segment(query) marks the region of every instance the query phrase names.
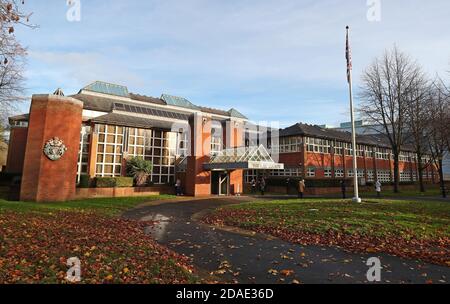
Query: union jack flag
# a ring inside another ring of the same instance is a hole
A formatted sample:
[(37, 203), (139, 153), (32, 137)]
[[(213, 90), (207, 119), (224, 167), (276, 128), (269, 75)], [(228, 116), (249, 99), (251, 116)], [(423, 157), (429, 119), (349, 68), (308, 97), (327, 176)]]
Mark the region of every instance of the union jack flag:
[(352, 62), (350, 45), (349, 40), (349, 27), (347, 26), (346, 45), (346, 51), (347, 69), (347, 79), (350, 84), (350, 79), (352, 67)]

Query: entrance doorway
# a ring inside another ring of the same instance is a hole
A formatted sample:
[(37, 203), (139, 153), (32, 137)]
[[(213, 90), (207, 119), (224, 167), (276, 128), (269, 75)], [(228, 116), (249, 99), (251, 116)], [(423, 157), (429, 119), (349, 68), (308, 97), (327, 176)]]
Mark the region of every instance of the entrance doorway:
[(211, 178), (211, 193), (214, 195), (224, 196), (229, 195), (229, 176), (228, 172), (224, 171), (212, 171)]

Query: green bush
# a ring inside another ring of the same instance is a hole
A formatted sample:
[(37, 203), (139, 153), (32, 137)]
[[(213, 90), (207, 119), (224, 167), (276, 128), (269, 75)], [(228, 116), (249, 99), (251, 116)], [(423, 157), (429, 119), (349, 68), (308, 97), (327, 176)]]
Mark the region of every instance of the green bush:
[(133, 182), (134, 182), (132, 177), (117, 177), (116, 180), (116, 187), (133, 187)]
[(153, 165), (151, 161), (146, 161), (144, 158), (140, 157), (132, 157), (127, 160), (127, 175), (133, 177), (136, 182), (137, 187), (138, 186), (144, 186), (147, 184), (148, 178), (151, 174), (152, 173)]
[(116, 179), (112, 177), (97, 177), (95, 180), (96, 187), (99, 188), (112, 188), (116, 187)]
[(129, 187), (133, 187), (133, 178), (129, 177), (97, 177), (96, 180), (96, 187), (99, 188), (112, 188)]
[(81, 175), (80, 177), (79, 188), (89, 188), (90, 186), (90, 177), (87, 175)]

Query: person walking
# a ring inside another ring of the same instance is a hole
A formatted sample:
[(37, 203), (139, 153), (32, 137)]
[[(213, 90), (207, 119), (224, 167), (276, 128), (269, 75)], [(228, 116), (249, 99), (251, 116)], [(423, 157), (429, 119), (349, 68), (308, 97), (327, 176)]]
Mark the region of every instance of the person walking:
[(303, 179), (299, 181), (298, 188), (298, 197), (302, 199), (303, 199), (304, 195), (304, 194), (306, 187), (304, 179)]
[(264, 196), (265, 194), (266, 182), (264, 177), (262, 177), (260, 181), (260, 187), (261, 195)]
[(290, 178), (287, 178), (286, 181), (286, 194), (289, 195), (290, 185)]
[(255, 179), (254, 178), (252, 179), (250, 185), (251, 183), (251, 193), (254, 194), (256, 193), (257, 184)]
[(377, 197), (380, 198), (381, 196), (381, 191), (382, 191), (381, 189), (382, 185), (380, 181), (378, 179), (375, 184), (375, 189), (377, 193)]
[(346, 184), (344, 180), (341, 180), (340, 184), (341, 188), (342, 194), (343, 199), (346, 199)]
[(180, 196), (182, 195), (181, 180), (179, 179), (177, 179), (175, 186), (175, 188), (176, 196)]

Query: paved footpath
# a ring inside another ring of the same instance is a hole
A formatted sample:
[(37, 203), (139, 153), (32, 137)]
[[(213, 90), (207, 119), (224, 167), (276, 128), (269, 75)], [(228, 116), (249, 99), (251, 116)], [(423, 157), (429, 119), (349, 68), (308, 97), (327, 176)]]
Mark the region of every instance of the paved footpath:
[[(214, 277), (221, 282), (238, 283), (290, 283), (295, 282), (308, 283), (367, 283), (366, 274), (369, 268), (366, 264), (367, 259), (375, 255), (367, 254), (352, 254), (336, 248), (297, 245), (277, 239), (269, 239), (260, 235), (252, 236), (216, 229), (202, 224), (191, 218), (196, 214), (225, 205), (243, 201), (232, 198), (212, 198), (200, 200), (190, 200), (153, 206), (144, 206), (129, 211), (124, 214), (125, 218), (140, 220), (154, 220), (159, 222), (156, 226), (147, 228), (147, 232), (151, 234), (158, 242), (181, 254), (191, 257), (195, 266), (206, 273), (213, 273)], [(450, 283), (450, 267), (438, 266), (387, 255), (376, 255), (381, 259), (382, 267), (382, 283)], [(292, 273), (287, 277), (283, 274)]]

